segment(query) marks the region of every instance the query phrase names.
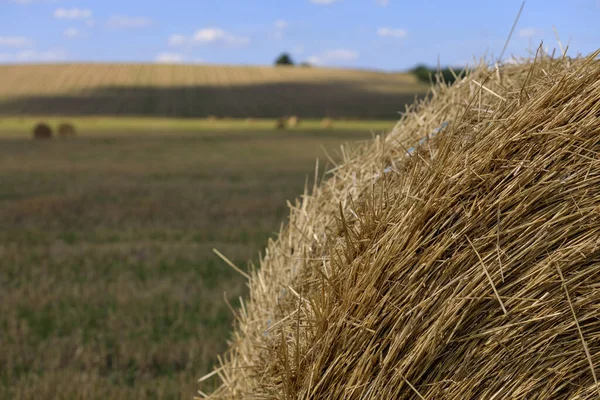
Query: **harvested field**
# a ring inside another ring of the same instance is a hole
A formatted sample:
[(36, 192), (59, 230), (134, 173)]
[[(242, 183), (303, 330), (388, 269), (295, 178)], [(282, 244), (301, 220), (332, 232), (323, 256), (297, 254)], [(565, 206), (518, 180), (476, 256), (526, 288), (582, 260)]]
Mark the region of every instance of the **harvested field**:
[(275, 241), (270, 241), (259, 268), (249, 272), (250, 297), (238, 311), (234, 338), (216, 373), (223, 383), (211, 398), (263, 399), (599, 399), (600, 351), (600, 66), (598, 52), (587, 58), (554, 58), (539, 52), (536, 59), (494, 70), (483, 64), (451, 87), (436, 86), (431, 100), (420, 104), (400, 121), (391, 133), (363, 147), (344, 150), (345, 159), (326, 180), (293, 204), (289, 222)]
[[(0, 399), (20, 400), (35, 399), (128, 399), (145, 400), (194, 398), (197, 377), (209, 372), (226, 345), (233, 317), (224, 299), (231, 303), (248, 292), (242, 277), (222, 264), (211, 248), (218, 247), (241, 267), (250, 258), (256, 259), (265, 241), (277, 231), (286, 214), (286, 201), (301, 192), (308, 176), (312, 176), (316, 157), (325, 159), (322, 145), (334, 159), (341, 143), (371, 138), (366, 122), (324, 133), (316, 121), (284, 134), (273, 130), (274, 120), (258, 120), (250, 129), (243, 120), (210, 122), (189, 120), (77, 118), (69, 119), (82, 133), (76, 140), (52, 140), (42, 143), (31, 141), (31, 129), (40, 120), (54, 127), (65, 119), (7, 118), (0, 121), (0, 341)], [(393, 123), (380, 123), (373, 126), (376, 132), (393, 127)]]
[(405, 104), (412, 104), (415, 96), (424, 94), (428, 87), (409, 73), (389, 73), (319, 68), (290, 68), (176, 65), (98, 64), (63, 64), (59, 65), (0, 65), (0, 115), (45, 115), (74, 116), (78, 115), (189, 117), (276, 118), (283, 115), (296, 115), (301, 118), (346, 117), (369, 119), (396, 119), (399, 111), (403, 111)]

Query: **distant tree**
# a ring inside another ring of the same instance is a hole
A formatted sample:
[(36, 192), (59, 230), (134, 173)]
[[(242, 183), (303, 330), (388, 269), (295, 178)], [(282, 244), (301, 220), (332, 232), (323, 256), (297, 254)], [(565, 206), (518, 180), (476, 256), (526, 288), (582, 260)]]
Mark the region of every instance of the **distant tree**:
[(287, 53), (282, 53), (275, 61), (275, 65), (294, 65), (293, 60), (292, 62), (291, 56)]
[[(440, 75), (444, 82), (449, 83), (453, 83), (456, 79), (450, 68), (444, 68), (439, 71), (435, 68), (429, 68), (425, 65), (419, 64), (410, 71), (412, 73), (420, 80), (424, 82), (429, 83), (430, 79), (434, 82), (440, 81)], [(454, 71), (458, 76), (458, 71)]]

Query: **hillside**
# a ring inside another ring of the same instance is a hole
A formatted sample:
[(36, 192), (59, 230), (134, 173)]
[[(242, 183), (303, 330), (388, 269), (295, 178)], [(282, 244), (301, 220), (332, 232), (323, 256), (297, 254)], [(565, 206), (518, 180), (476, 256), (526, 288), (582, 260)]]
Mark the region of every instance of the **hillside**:
[(412, 103), (415, 95), (422, 95), (428, 89), (412, 75), (380, 72), (318, 68), (261, 67), (198, 65), (122, 64), (53, 64), (47, 65), (0, 65), (0, 115), (72, 115), (199, 117), (208, 116), (270, 118), (294, 114), (306, 118), (336, 117), (377, 119), (395, 119), (407, 103)]

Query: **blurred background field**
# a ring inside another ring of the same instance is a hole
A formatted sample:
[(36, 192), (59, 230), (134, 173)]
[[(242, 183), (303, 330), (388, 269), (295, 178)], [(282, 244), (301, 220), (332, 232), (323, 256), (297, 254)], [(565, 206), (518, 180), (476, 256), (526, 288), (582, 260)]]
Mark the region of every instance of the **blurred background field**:
[(31, 128), (40, 119), (54, 126), (66, 118), (12, 117), (0, 121), (0, 291), (0, 398), (83, 398), (190, 399), (195, 393), (197, 378), (210, 371), (218, 353), (224, 351), (233, 318), (225, 299), (236, 308), (239, 296), (246, 295), (244, 279), (214, 255), (211, 248), (217, 248), (241, 268), (256, 258), (269, 237), (274, 237), (287, 213), (286, 202), (301, 194), (307, 181), (312, 185), (316, 157), (321, 159), (321, 171), (328, 162), (326, 154), (339, 161), (338, 146), (345, 142), (359, 142), (393, 127), (394, 121), (339, 121), (330, 129), (321, 128), (319, 120), (303, 121), (296, 129), (274, 130), (275, 120), (256, 120), (249, 126), (246, 120), (192, 120), (148, 118), (69, 118), (78, 129), (78, 137), (31, 141)]
[(296, 115), (303, 118), (343, 117), (357, 119), (381, 119), (394, 120), (407, 103), (412, 103), (416, 95), (424, 95), (428, 86), (414, 74), (320, 68), (307, 68), (287, 66), (274, 67), (256, 67), (132, 64), (60, 64), (56, 65), (0, 65), (0, 115), (39, 115), (50, 114), (68, 116), (77, 115), (192, 117), (278, 118), (285, 115)]

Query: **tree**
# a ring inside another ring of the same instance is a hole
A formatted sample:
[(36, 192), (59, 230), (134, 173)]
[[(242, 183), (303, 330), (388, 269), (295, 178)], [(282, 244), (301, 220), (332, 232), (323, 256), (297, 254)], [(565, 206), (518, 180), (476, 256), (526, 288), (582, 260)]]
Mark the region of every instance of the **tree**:
[(275, 64), (276, 65), (294, 65), (293, 60), (292, 62), (291, 56), (287, 53), (283, 53), (276, 59)]

